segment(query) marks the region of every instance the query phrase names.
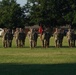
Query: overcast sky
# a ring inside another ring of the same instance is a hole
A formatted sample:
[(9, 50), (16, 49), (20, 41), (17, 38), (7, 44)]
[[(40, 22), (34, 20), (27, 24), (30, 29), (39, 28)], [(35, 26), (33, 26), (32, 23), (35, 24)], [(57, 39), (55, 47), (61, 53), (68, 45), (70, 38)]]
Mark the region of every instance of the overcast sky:
[[(21, 5), (22, 7), (25, 3), (26, 5), (27, 0), (17, 0), (17, 3)], [(3, 0), (0, 0), (1, 1)]]

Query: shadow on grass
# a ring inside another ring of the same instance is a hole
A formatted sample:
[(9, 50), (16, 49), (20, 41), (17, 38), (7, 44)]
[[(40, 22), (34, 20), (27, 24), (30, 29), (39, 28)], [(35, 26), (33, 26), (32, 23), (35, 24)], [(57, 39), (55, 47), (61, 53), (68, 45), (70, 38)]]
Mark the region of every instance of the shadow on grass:
[[(58, 48), (76, 48), (76, 45), (75, 47), (63, 46)], [(50, 46), (47, 48), (57, 48), (54, 46)], [(44, 48), (42, 46), (38, 46), (35, 48)], [(24, 48), (28, 48), (30, 47), (26, 47)]]
[[(58, 48), (76, 48), (76, 45), (75, 47), (63, 46)], [(13, 47), (8, 47), (11, 48), (20, 48), (20, 47), (12, 46)], [(29, 46), (25, 46), (23, 47), (21, 48), (31, 48)], [(54, 46), (50, 46), (47, 48), (57, 48)], [(34, 47), (37, 48), (44, 48), (41, 46), (36, 46), (38, 47)], [(2, 46), (0, 46), (0, 48), (5, 48)]]
[[(58, 48), (76, 48), (76, 45), (75, 47), (63, 46)], [(57, 48), (55, 46), (51, 46), (48, 48)]]
[(76, 64), (42, 64), (44, 65), (40, 64), (0, 64), (0, 75), (76, 75)]

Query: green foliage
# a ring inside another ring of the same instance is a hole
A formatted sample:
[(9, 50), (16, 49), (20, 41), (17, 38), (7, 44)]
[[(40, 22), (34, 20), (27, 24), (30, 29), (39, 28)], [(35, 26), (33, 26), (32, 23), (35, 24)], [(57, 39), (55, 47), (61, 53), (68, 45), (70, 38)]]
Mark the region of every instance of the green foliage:
[(22, 19), (24, 18), (23, 15), (24, 11), (21, 9), (20, 5), (16, 3), (16, 0), (2, 0), (2, 2), (0, 2), (0, 9), (1, 7), (0, 12), (0, 27), (5, 27), (10, 28), (17, 27), (21, 26), (21, 23), (23, 26)]
[(17, 27), (24, 27), (26, 25), (30, 25), (39, 24), (41, 23), (43, 25), (47, 25), (45, 26), (50, 25), (48, 26), (53, 27), (61, 25), (65, 25), (66, 23), (73, 24), (73, 27), (75, 27), (76, 21), (76, 0), (27, 0), (27, 3), (22, 7), (20, 7), (20, 5), (16, 3), (16, 0), (4, 0), (0, 1), (0, 27), (6, 27), (10, 28)]
[(31, 9), (30, 15), (31, 13), (30, 18), (33, 20), (30, 20), (36, 24), (40, 22), (44, 23), (46, 26), (48, 24), (49, 26), (49, 24), (53, 26), (58, 25), (62, 25), (67, 23), (68, 22), (72, 24), (76, 23), (75, 21), (76, 19), (76, 14), (75, 16), (76, 8), (76, 1), (74, 0), (29, 0), (27, 1), (31, 4), (30, 5), (32, 4)]

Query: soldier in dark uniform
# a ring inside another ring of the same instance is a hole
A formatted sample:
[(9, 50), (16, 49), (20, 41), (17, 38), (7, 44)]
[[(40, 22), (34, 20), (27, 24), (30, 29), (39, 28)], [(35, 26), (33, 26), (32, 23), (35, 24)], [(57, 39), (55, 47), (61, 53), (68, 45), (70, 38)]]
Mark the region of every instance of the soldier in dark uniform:
[(62, 47), (62, 44), (64, 35), (64, 31), (61, 29), (59, 31), (59, 46)]
[(49, 29), (47, 28), (46, 27), (44, 34), (44, 47), (47, 48), (49, 47), (50, 35)]
[(25, 47), (25, 42), (26, 36), (25, 29), (22, 29), (23, 40), (22, 38), (23, 47), (24, 45)]
[(25, 34), (22, 28), (20, 28), (19, 37), (18, 35), (19, 43), (19, 47), (23, 47), (24, 46), (25, 38)]
[(42, 47), (44, 48), (45, 47), (45, 43), (44, 39), (45, 35), (45, 30), (43, 30), (41, 39), (42, 41)]
[(10, 29), (8, 29), (7, 32), (7, 46), (10, 47), (12, 46), (13, 35)]
[(75, 35), (74, 30), (73, 28), (71, 32), (72, 36), (71, 34), (72, 38), (71, 41), (72, 39), (72, 47), (75, 47)]
[(74, 30), (73, 28), (73, 37), (74, 45), (73, 46), (75, 47), (76, 35), (75, 31)]
[(34, 46), (32, 47), (36, 47), (37, 45), (37, 43), (38, 33), (36, 29), (34, 29), (33, 34), (33, 38)]

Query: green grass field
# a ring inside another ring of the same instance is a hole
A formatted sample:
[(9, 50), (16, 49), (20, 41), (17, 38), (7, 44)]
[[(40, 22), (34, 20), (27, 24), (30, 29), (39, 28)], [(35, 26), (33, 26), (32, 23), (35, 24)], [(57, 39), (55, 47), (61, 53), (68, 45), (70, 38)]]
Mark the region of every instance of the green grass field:
[(2, 48), (1, 39), (0, 40), (0, 75), (76, 75), (76, 48), (70, 48), (69, 49), (68, 44), (65, 36), (63, 43), (63, 47), (61, 48), (55, 48), (54, 45), (54, 40), (52, 37), (50, 40), (50, 48), (42, 48), (41, 45), (40, 39), (38, 39), (38, 44), (37, 48), (34, 48), (30, 49), (29, 47), (29, 43), (28, 39), (26, 39), (25, 48), (16, 48), (15, 42), (13, 39), (13, 44), (12, 48)]

